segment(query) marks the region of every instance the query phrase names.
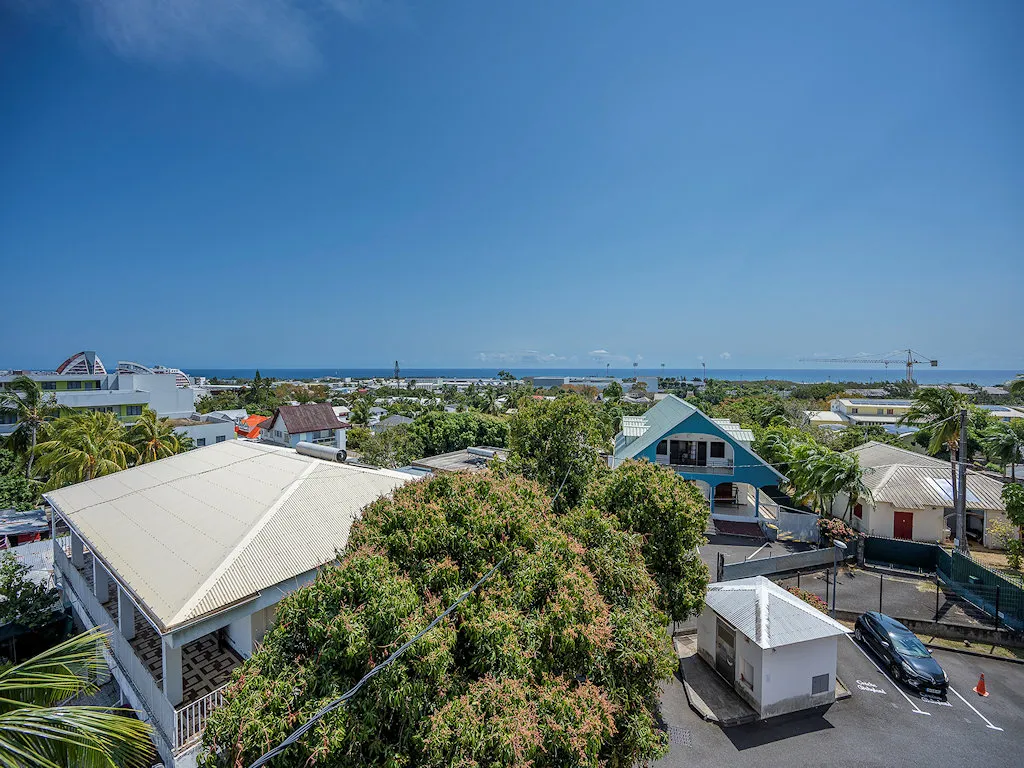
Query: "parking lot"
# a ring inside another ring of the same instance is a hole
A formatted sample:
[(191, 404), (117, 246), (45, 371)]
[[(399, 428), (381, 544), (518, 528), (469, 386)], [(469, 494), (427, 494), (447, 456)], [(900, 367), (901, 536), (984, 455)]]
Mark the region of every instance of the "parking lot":
[[(815, 766), (829, 765), (894, 766), (982, 765), (991, 768), (1021, 766), (1024, 726), (1024, 665), (937, 650), (933, 654), (949, 675), (950, 691), (947, 702), (927, 699), (898, 687), (882, 670), (873, 655), (849, 637), (839, 639), (838, 676), (852, 692), (852, 696), (821, 711), (794, 714), (752, 725), (726, 729), (704, 722), (689, 708), (681, 684), (675, 679), (665, 687), (662, 699), (662, 715), (670, 740), (671, 753), (656, 766)], [(981, 673), (985, 674), (989, 697), (984, 699), (972, 691)]]

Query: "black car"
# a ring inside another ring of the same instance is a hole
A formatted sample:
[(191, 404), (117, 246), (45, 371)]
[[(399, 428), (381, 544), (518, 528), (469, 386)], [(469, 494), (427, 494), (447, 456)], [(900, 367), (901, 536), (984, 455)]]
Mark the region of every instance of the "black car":
[(868, 612), (857, 618), (853, 637), (869, 647), (886, 664), (889, 673), (894, 680), (920, 692), (944, 699), (947, 695), (948, 677), (940, 665), (932, 658), (931, 653), (911, 631), (894, 619), (878, 612)]

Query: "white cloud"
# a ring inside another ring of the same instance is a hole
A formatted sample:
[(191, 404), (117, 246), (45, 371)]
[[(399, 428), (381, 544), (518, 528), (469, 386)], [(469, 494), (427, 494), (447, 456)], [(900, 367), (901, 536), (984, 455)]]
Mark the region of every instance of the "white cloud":
[(593, 350), (588, 353), (590, 356), (597, 357), (602, 357), (607, 356), (611, 353), (604, 349), (596, 349), (598, 350)]
[(726, 351), (727, 352), (724, 352), (720, 353), (719, 357), (723, 360), (729, 360), (731, 357), (731, 353)]
[(242, 74), (263, 70), (306, 71), (320, 61), (319, 38), (322, 26), (332, 18), (340, 18), (351, 23), (362, 23), (384, 0), (77, 0), (83, 23), (119, 56), (155, 63), (210, 63)]

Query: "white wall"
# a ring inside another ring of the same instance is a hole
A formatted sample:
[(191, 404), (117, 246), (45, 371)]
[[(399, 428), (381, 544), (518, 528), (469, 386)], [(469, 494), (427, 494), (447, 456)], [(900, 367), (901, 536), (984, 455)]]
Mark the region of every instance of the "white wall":
[[(187, 435), (192, 438), (197, 448), (216, 444), (218, 437), (222, 437), (226, 440), (232, 440), (237, 437), (233, 422), (205, 422), (200, 424), (176, 427), (174, 431), (179, 434)], [(199, 440), (206, 441), (201, 445)]]
[[(769, 717), (834, 701), (838, 636), (833, 636), (764, 650), (762, 666), (761, 717)], [(830, 686), (825, 693), (812, 696), (812, 677), (828, 673)]]

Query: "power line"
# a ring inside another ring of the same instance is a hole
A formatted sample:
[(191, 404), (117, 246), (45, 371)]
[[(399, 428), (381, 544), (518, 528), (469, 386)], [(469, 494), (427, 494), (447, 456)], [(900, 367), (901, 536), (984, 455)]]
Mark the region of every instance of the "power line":
[[(347, 702), (373, 677), (396, 660), (418, 640), (452, 612), (465, 600), (492, 577), (508, 558), (505, 557), (495, 565), (471, 587), (460, 595), (460, 597), (416, 635), (393, 652), (388, 658), (365, 675), (350, 689), (324, 706), (305, 723), (298, 728), (279, 745), (264, 754), (250, 765), (249, 768), (259, 768), (294, 744), (322, 718)], [(560, 494), (571, 470), (570, 464), (551, 503), (552, 507)]]

